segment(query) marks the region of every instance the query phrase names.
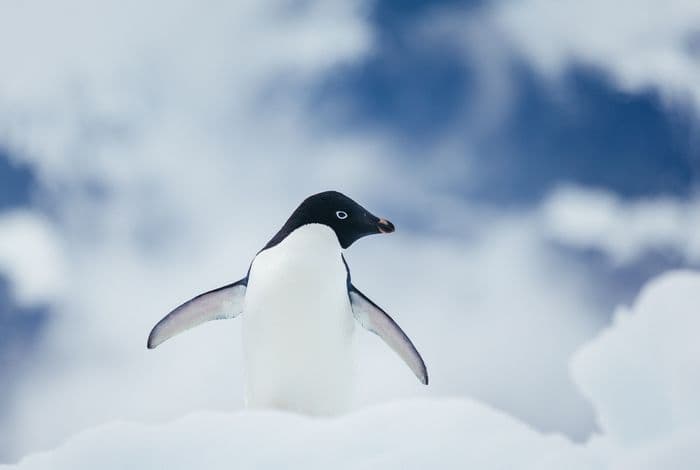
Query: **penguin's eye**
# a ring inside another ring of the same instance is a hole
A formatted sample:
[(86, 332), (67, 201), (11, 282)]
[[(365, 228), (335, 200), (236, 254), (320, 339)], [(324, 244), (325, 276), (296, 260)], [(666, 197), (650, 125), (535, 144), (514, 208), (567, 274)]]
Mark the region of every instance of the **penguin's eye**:
[(347, 218), (348, 216), (348, 214), (346, 212), (342, 211), (337, 211), (336, 214), (337, 218), (342, 220)]

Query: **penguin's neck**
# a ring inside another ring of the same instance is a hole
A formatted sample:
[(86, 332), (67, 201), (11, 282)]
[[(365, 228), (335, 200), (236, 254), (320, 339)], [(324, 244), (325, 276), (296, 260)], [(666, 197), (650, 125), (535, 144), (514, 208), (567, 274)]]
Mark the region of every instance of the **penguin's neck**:
[(274, 246), (263, 251), (257, 256), (280, 258), (281, 261), (306, 261), (304, 264), (314, 262), (320, 259), (335, 259), (341, 256), (342, 250), (335, 232), (328, 226), (321, 224), (307, 224), (298, 228), (286, 236), (284, 239)]

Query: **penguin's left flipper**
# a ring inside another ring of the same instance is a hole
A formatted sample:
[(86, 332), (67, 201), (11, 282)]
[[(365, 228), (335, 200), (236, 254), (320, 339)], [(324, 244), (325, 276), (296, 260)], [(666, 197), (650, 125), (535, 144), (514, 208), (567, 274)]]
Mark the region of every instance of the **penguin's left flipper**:
[(394, 350), (411, 369), (422, 384), (428, 385), (428, 374), (424, 361), (409, 338), (389, 315), (351, 284), (348, 285), (348, 292), (354, 317), (364, 328), (378, 335), (390, 348)]
[(245, 294), (247, 287), (247, 277), (234, 283), (199, 295), (179, 306), (157, 323), (150, 333), (147, 345), (148, 349), (152, 349), (168, 339), (182, 332), (197, 326), (202, 323), (213, 320), (234, 318), (242, 312), (244, 304)]

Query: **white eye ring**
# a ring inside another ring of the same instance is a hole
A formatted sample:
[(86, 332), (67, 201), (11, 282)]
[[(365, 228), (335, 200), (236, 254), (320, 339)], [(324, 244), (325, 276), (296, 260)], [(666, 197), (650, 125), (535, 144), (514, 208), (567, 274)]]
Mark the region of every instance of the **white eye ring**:
[(346, 212), (342, 211), (337, 211), (336, 214), (337, 218), (342, 220), (346, 219), (348, 216), (348, 214)]

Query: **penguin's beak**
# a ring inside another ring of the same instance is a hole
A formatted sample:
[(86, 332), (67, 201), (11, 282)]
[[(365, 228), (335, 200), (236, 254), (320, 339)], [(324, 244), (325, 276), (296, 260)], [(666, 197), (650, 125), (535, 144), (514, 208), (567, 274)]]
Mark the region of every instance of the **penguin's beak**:
[(383, 218), (380, 218), (377, 222), (377, 227), (380, 233), (391, 233), (395, 231), (395, 228), (393, 224), (389, 221)]

